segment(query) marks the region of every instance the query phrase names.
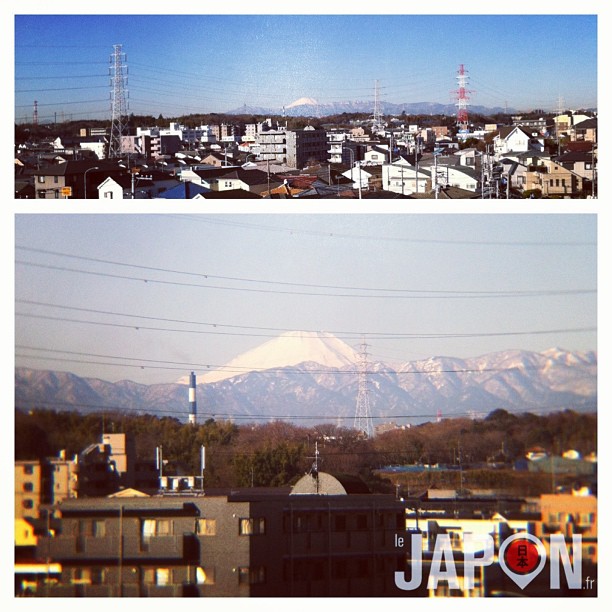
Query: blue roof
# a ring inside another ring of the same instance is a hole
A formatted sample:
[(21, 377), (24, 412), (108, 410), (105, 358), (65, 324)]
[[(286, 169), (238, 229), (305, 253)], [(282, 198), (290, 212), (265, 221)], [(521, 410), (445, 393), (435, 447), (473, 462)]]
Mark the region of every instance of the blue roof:
[(158, 195), (159, 198), (166, 199), (191, 199), (200, 194), (209, 193), (211, 190), (202, 186), (189, 182), (183, 182), (178, 185)]

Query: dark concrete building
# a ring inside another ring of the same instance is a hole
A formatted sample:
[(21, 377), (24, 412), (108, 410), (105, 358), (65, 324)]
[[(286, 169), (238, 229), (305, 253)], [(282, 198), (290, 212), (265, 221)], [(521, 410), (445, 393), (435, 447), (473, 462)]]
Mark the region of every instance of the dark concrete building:
[(37, 555), (61, 566), (60, 579), (43, 593), (52, 596), (121, 596), (125, 597), (178, 596), (259, 596), (268, 597), (309, 596), (401, 596), (394, 584), (394, 571), (403, 567), (405, 552), (395, 547), (396, 534), (405, 531), (404, 505), (392, 496), (348, 492), (354, 489), (354, 482), (345, 487), (336, 485), (332, 494), (289, 494), (285, 491), (251, 489), (203, 494), (101, 498), (65, 501), (57, 507), (61, 517), (61, 532), (52, 537), (38, 538)]

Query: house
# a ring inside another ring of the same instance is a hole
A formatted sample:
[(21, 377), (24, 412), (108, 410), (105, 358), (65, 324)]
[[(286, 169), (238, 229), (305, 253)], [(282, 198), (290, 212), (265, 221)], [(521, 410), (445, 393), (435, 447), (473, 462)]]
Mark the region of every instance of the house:
[(380, 146), (374, 146), (369, 150), (364, 153), (363, 158), (365, 165), (381, 165), (389, 161), (389, 150)]
[(566, 168), (571, 170), (583, 178), (583, 179), (592, 180), (595, 175), (596, 167), (596, 157), (594, 156), (592, 151), (577, 151), (575, 152), (567, 152), (560, 156), (555, 158), (556, 162)]
[(460, 163), (462, 159), (471, 161), (475, 163), (475, 154), (466, 153), (463, 157), (459, 151), (452, 156), (437, 156), (437, 162), (430, 160), (423, 160), (420, 165), (430, 173), (431, 179), (431, 189), (450, 187), (455, 187), (466, 191), (475, 192), (480, 188), (481, 179), (480, 172), (477, 172), (474, 165), (463, 165)]
[(369, 181), (373, 176), (372, 172), (369, 172), (359, 165), (356, 167), (352, 167), (348, 170), (342, 173), (343, 177), (352, 181), (353, 185), (353, 189), (366, 190), (369, 188)]
[(570, 137), (571, 141), (582, 141), (586, 142), (597, 143), (597, 118), (589, 118), (574, 125), (570, 133)]
[(401, 158), (392, 164), (384, 163), (382, 167), (381, 188), (386, 191), (404, 195), (408, 195), (419, 192), (424, 193), (431, 190), (431, 172), (420, 164), (418, 169), (410, 164), (406, 159)]
[(579, 197), (583, 196), (584, 184), (584, 179), (574, 171), (567, 168), (555, 161), (549, 159), (543, 158), (540, 165), (536, 166), (530, 166), (526, 174), (524, 190), (531, 190), (537, 189), (541, 191), (543, 197), (560, 197), (564, 198)]
[(35, 192), (36, 199), (84, 198), (93, 198), (97, 191), (97, 186), (108, 177), (118, 178), (125, 170), (115, 163), (105, 160), (95, 161), (67, 161), (62, 163), (43, 166), (33, 171)]
[(187, 181), (177, 183), (174, 187), (160, 193), (156, 197), (159, 199), (193, 199), (199, 196), (210, 192), (210, 188)]
[(210, 187), (213, 191), (242, 190), (254, 193), (259, 195), (283, 184), (275, 175), (256, 169), (246, 169), (239, 167), (237, 168), (223, 169), (222, 173), (209, 180)]
[(155, 170), (147, 170), (146, 172), (130, 174), (124, 174), (117, 177), (109, 177), (98, 185), (98, 199), (145, 199), (156, 198), (161, 194), (177, 186), (181, 182), (166, 173)]
[(522, 127), (518, 126), (502, 127), (493, 140), (494, 154), (497, 158), (511, 153), (526, 152), (530, 150), (543, 150), (543, 142), (532, 136), (532, 134)]

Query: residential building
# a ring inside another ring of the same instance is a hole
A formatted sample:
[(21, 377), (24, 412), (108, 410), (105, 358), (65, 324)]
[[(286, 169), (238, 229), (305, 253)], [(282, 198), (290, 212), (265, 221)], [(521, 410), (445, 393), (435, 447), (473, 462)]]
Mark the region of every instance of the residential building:
[(386, 191), (392, 192), (404, 195), (410, 195), (414, 193), (423, 193), (431, 191), (432, 179), (431, 173), (429, 169), (425, 169), (419, 164), (418, 169), (403, 158), (401, 158), (392, 164), (384, 163), (382, 167), (381, 188)]
[(27, 517), (37, 517), (41, 503), (48, 503), (48, 494), (47, 490), (48, 477), (46, 467), (40, 460), (22, 460), (20, 461), (15, 461), (15, 485), (14, 508), (14, 515), (16, 519)]
[[(569, 540), (573, 534), (580, 534), (582, 538), (582, 560), (592, 564), (597, 564), (598, 556), (597, 497), (590, 494), (583, 495), (569, 494), (547, 494), (541, 496), (541, 523), (536, 534), (540, 536), (553, 533), (560, 534)], [(544, 543), (548, 546), (548, 540), (543, 538)]]
[(374, 146), (369, 150), (364, 153), (364, 163), (367, 165), (381, 165), (385, 163), (389, 162), (389, 155), (388, 146), (386, 149), (382, 146)]
[(325, 130), (308, 126), (301, 130), (288, 130), (286, 133), (286, 163), (290, 166), (297, 168), (303, 168), (309, 165), (313, 162), (322, 162), (327, 160), (327, 136)]
[(597, 143), (597, 118), (589, 118), (574, 125), (570, 133), (570, 137), (572, 141), (580, 141)]
[(542, 193), (542, 197), (580, 197), (584, 191), (583, 178), (573, 171), (554, 161), (547, 159), (542, 159), (541, 165), (529, 168), (526, 174), (524, 190), (539, 189)]
[(287, 132), (283, 129), (270, 130), (257, 133), (256, 142), (259, 148), (258, 160), (280, 163), (288, 163), (287, 144)]
[(574, 152), (567, 152), (558, 157), (554, 160), (566, 168), (571, 170), (580, 176), (584, 179), (592, 181), (595, 176), (596, 168), (596, 158), (592, 151), (578, 151)]
[(84, 190), (87, 189), (87, 197), (93, 197), (99, 183), (109, 176), (118, 177), (124, 170), (115, 164), (108, 161), (67, 161), (67, 162), (43, 166), (33, 172), (36, 199), (85, 198)]
[(525, 152), (540, 146), (534, 143), (532, 133), (521, 127), (513, 126), (500, 128), (499, 132), (494, 138), (493, 142), (494, 154), (498, 157), (512, 153)]
[(163, 193), (175, 187), (179, 182), (176, 178), (166, 173), (156, 170), (145, 170), (147, 171), (134, 172), (116, 177), (109, 177), (98, 185), (98, 199), (148, 199), (157, 197)]
[(318, 473), (305, 476), (292, 490), (260, 490), (206, 491), (205, 495), (191, 494), (148, 497), (121, 497), (66, 501), (59, 506), (61, 529), (55, 537), (41, 537), (38, 541), (38, 555), (62, 566), (59, 583), (49, 588), (49, 596), (211, 596), (315, 597), (396, 596), (402, 593), (394, 585), (394, 572), (402, 566), (405, 552), (395, 546), (396, 534), (405, 530), (404, 506), (395, 496), (370, 494), (359, 481)]

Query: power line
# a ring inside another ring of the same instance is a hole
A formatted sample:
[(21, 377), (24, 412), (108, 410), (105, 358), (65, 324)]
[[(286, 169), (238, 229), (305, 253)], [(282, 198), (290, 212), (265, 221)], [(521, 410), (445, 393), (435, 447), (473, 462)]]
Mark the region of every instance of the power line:
[(559, 295), (574, 295), (588, 293), (596, 293), (596, 289), (528, 290), (500, 291), (466, 291), (444, 290), (399, 289), (357, 287), (300, 283), (241, 277), (232, 277), (127, 263), (69, 254), (17, 246), (16, 249), (53, 255), (91, 262), (149, 271), (183, 275), (201, 278), (248, 283), (333, 290), (381, 292), (391, 294), (386, 296), (298, 292), (287, 292), (287, 291), (205, 285), (158, 279), (127, 276), (88, 270), (84, 270), (55, 265), (16, 260), (16, 264), (50, 269), (123, 279), (182, 286), (272, 293), (343, 297), (372, 297), (427, 298), (438, 297), (447, 298), (458, 297), (462, 298), (485, 297), (537, 297)]
[[(406, 290), (372, 289), (372, 291), (394, 292), (388, 295), (372, 294), (329, 293), (302, 291), (295, 291), (246, 287), (237, 287), (190, 283), (177, 281), (129, 276), (67, 267), (16, 260), (15, 264), (38, 268), (132, 281), (148, 284), (157, 284), (205, 289), (284, 295), (294, 295), (324, 297), (337, 297), (367, 299), (463, 299), (517, 298), (588, 294), (597, 293), (592, 289), (562, 290), (544, 290), (501, 292), (467, 292), (427, 290)], [(259, 282), (263, 283), (274, 282), (243, 278), (245, 279), (225, 279), (251, 283)], [(349, 288), (337, 287), (337, 289), (358, 290)], [(333, 289), (334, 287), (320, 286), (324, 288)]]
[(189, 219), (204, 223), (285, 233), (293, 235), (305, 235), (318, 237), (397, 242), (404, 243), (423, 244), (464, 245), (487, 246), (530, 247), (557, 247), (561, 246), (582, 247), (586, 246), (593, 247), (598, 245), (594, 242), (576, 242), (562, 241), (548, 242), (543, 240), (538, 242), (521, 241), (464, 240), (434, 239), (430, 238), (424, 239), (369, 235), (349, 234), (334, 232), (307, 230), (291, 227), (281, 227), (222, 219), (208, 216), (187, 216)]
[(21, 353), (16, 353), (15, 357), (53, 361), (62, 361), (81, 364), (129, 367), (141, 369), (159, 369), (184, 371), (186, 367), (206, 369), (238, 374), (256, 371), (268, 373), (306, 372), (310, 374), (327, 373), (332, 372), (339, 375), (358, 375), (364, 373), (371, 376), (391, 374), (412, 375), (465, 374), (474, 374), (495, 373), (515, 371), (535, 371), (550, 368), (550, 364), (536, 365), (531, 366), (525, 365), (499, 368), (493, 367), (483, 368), (429, 369), (419, 370), (415, 369), (398, 371), (394, 369), (369, 369), (362, 365), (355, 369), (338, 368), (328, 369), (300, 368), (293, 366), (274, 367), (263, 370), (256, 370), (252, 367), (246, 366), (226, 366), (214, 364), (179, 362), (99, 354), (83, 352), (17, 345), (15, 349), (37, 351), (58, 354), (136, 361), (141, 362), (137, 364), (111, 363), (96, 361), (87, 361), (78, 359), (29, 355)]
[[(596, 326), (586, 328), (572, 328), (545, 330), (494, 332), (416, 333), (386, 332), (365, 332), (326, 330), (327, 332), (344, 339), (357, 339), (364, 336), (370, 339), (384, 340), (399, 339), (438, 339), (530, 335), (537, 334), (580, 333), (590, 331), (596, 331)], [(159, 317), (120, 312), (60, 305), (37, 301), (16, 299), (16, 303), (113, 316), (165, 322), (207, 326), (215, 328), (223, 328), (277, 332), (273, 334), (256, 334), (240, 332), (229, 332), (209, 331), (208, 333), (215, 335), (231, 335), (240, 336), (275, 337), (280, 333), (294, 331), (295, 328), (278, 328), (228, 324)], [(17, 316), (25, 316), (36, 317), (40, 316), (27, 313), (16, 313)], [(310, 333), (315, 333), (321, 330), (301, 330)], [(190, 329), (182, 331), (193, 332), (197, 330)]]
[[(83, 408), (105, 412), (126, 412), (135, 411), (147, 414), (160, 414), (177, 418), (183, 414), (188, 415), (188, 410), (173, 411), (167, 408), (143, 408), (136, 406), (126, 406), (79, 403), (75, 405), (64, 401), (54, 400), (41, 400), (37, 401), (25, 399), (16, 402), (16, 404), (37, 404), (37, 406), (62, 406), (70, 410), (77, 410)], [(208, 411), (201, 415), (205, 418), (225, 418), (229, 420), (277, 420), (284, 421), (289, 420), (293, 421), (304, 420), (338, 420), (338, 415), (281, 415), (277, 414), (271, 415), (239, 413), (224, 413)], [(540, 413), (544, 414), (559, 410), (568, 410), (568, 405), (557, 405), (543, 406), (539, 405), (530, 408), (514, 409), (502, 408), (511, 414), (527, 414)], [(417, 414), (396, 414), (384, 416), (372, 416), (371, 419), (382, 420), (417, 419), (437, 418), (437, 413), (419, 413)], [(473, 411), (453, 413), (452, 418), (468, 418), (472, 416)], [(588, 403), (580, 409), (589, 409), (596, 410), (597, 403)], [(346, 421), (353, 417), (339, 417)], [(15, 409), (20, 410), (18, 405)]]

